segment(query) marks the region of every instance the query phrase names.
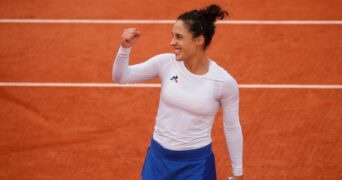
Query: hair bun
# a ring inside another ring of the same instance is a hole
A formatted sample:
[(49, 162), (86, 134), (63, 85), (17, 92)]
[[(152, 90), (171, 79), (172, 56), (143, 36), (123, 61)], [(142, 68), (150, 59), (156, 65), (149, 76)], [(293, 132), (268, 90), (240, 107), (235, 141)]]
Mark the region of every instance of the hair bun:
[(213, 5), (209, 5), (209, 6), (202, 10), (203, 14), (205, 14), (209, 21), (214, 22), (218, 19), (220, 20), (224, 19), (225, 16), (228, 16), (228, 12), (223, 10), (222, 10), (220, 6), (215, 4), (211, 4)]
[(210, 43), (215, 32), (215, 21), (218, 19), (222, 20), (225, 16), (228, 16), (228, 12), (224, 10), (222, 10), (220, 6), (216, 4), (211, 4), (205, 8), (197, 10), (197, 9), (185, 12), (178, 16), (177, 20), (181, 20), (186, 26), (186, 27), (192, 35), (192, 37), (198, 37), (201, 35), (203, 35), (205, 39), (204, 45), (204, 49), (206, 49)]

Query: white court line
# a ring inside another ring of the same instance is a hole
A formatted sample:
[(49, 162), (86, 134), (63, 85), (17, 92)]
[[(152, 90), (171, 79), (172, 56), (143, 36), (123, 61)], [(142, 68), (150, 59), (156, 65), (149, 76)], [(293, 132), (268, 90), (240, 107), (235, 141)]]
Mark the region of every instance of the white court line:
[[(0, 87), (69, 87), (92, 88), (106, 88), (110, 87), (115, 88), (113, 87), (128, 88), (160, 88), (162, 84), (152, 83), (146, 83), (130, 84), (126, 84), (104, 83), (63, 83), (41, 82), (0, 82)], [(246, 89), (342, 89), (342, 85), (311, 85), (291, 84), (239, 84), (239, 88)]]
[[(0, 23), (28, 23), (49, 24), (53, 23), (54, 24), (173, 24), (176, 20), (121, 20), (99, 19), (0, 19)], [(221, 21), (217, 21), (217, 24), (225, 24), (246, 25), (342, 25), (342, 20), (223, 20)]]

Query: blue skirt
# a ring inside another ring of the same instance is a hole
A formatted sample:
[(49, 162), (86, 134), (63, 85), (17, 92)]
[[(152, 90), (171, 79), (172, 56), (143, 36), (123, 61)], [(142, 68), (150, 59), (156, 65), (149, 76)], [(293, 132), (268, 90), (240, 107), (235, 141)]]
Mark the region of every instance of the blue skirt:
[(190, 150), (178, 151), (169, 150), (164, 148), (158, 143), (152, 139), (151, 144), (148, 150), (142, 170), (142, 180), (216, 180), (216, 176), (215, 159), (212, 151), (211, 144), (199, 149)]

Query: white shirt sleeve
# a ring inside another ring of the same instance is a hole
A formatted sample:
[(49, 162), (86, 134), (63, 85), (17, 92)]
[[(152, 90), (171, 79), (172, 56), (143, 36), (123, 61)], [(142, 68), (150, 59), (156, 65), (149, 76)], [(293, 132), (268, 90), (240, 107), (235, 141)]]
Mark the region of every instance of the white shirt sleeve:
[(222, 89), (222, 96), (220, 100), (221, 106), (223, 109), (223, 113), (224, 131), (226, 139), (232, 166), (233, 175), (238, 176), (243, 175), (243, 161), (242, 163), (243, 155), (243, 137), (240, 123), (239, 118), (239, 90), (237, 82), (233, 78), (224, 82)]
[(161, 55), (153, 57), (150, 59), (142, 63), (134, 65), (129, 66), (129, 56), (131, 49), (132, 48), (124, 48), (120, 47), (117, 54), (113, 65), (112, 74), (112, 80), (115, 82), (124, 84), (129, 83), (141, 82), (155, 78), (159, 76), (159, 67), (160, 63), (157, 63), (162, 59)]

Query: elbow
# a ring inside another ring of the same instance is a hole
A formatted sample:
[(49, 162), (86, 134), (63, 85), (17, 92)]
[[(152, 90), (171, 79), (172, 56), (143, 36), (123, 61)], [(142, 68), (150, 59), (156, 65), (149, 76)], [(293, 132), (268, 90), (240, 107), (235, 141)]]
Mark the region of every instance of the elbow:
[(119, 83), (120, 79), (115, 76), (113, 72), (112, 77), (112, 81), (115, 83)]
[(129, 82), (127, 77), (128, 76), (123, 73), (114, 73), (113, 71), (112, 76), (112, 81), (115, 83), (121, 84), (125, 84), (129, 83)]
[(127, 82), (122, 78), (118, 77), (114, 75), (112, 77), (112, 81), (115, 83), (122, 84), (126, 84)]
[(112, 81), (115, 83), (122, 84), (126, 84), (125, 79), (123, 74), (124, 74), (123, 72), (119, 71), (118, 70), (114, 68), (114, 67), (113, 65), (112, 76)]

